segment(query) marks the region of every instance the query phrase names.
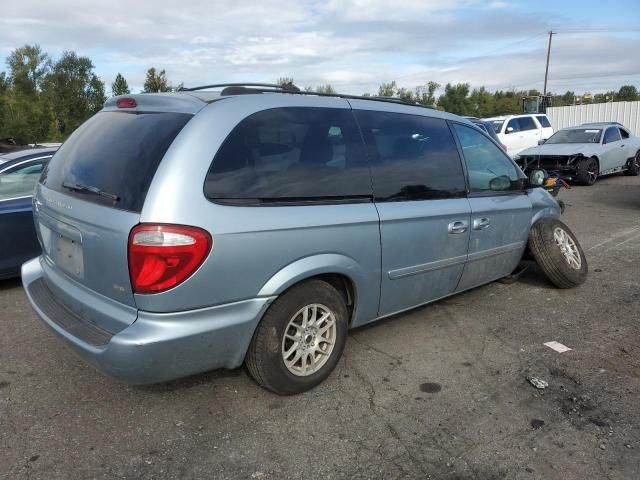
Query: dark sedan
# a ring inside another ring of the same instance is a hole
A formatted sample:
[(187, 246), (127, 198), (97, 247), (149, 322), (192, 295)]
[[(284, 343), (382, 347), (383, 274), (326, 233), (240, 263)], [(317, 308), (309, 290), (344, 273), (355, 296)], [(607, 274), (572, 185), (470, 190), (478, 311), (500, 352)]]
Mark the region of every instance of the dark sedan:
[(32, 214), (32, 193), (43, 169), (58, 148), (34, 148), (5, 154), (0, 157), (0, 278), (7, 278), (19, 275), (20, 267), (22, 263), (40, 254), (40, 248), (36, 235)]

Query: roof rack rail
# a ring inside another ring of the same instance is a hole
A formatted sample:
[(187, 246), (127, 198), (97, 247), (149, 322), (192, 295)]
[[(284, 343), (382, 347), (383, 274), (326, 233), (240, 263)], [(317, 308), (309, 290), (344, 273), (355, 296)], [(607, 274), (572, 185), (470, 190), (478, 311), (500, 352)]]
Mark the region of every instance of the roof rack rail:
[(213, 84), (187, 88), (182, 88), (178, 91), (195, 91), (213, 88), (240, 87), (255, 87), (268, 88), (278, 90), (285, 90), (287, 91), (293, 87), (298, 88), (291, 84), (279, 85), (280, 84), (258, 83), (225, 83), (221, 84)]
[(420, 106), (424, 106), (413, 102), (396, 97), (384, 96), (371, 96), (367, 97), (361, 97), (375, 100), (384, 101), (403, 104), (409, 105)]
[(262, 83), (225, 83), (223, 84), (216, 84), (187, 88), (182, 88), (178, 91), (186, 92), (202, 90), (212, 88), (221, 88), (220, 96), (265, 93), (270, 93), (274, 92), (290, 94), (319, 96), (326, 97), (336, 97), (345, 99), (377, 101), (431, 109), (435, 107), (412, 102), (395, 97), (381, 96), (363, 96), (335, 93), (321, 93), (313, 91), (305, 91), (293, 84), (283, 84), (285, 85)]

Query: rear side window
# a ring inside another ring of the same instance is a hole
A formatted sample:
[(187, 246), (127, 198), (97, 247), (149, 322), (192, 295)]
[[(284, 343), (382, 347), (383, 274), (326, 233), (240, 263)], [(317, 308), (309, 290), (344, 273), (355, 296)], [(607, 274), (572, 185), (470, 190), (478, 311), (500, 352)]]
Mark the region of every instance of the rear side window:
[[(173, 141), (192, 115), (177, 113), (144, 113), (102, 112), (95, 115), (76, 130), (55, 154), (41, 177), (41, 183), (54, 190), (89, 201), (125, 210), (140, 212), (151, 181), (162, 158)], [(86, 191), (68, 188), (72, 185), (90, 187), (111, 195), (111, 198)], [(113, 195), (119, 199), (112, 201)]]
[(539, 115), (541, 116), (536, 116), (536, 118), (540, 124), (543, 128), (549, 128), (552, 126), (551, 125), (548, 119), (545, 115)]
[(629, 132), (621, 128), (619, 128), (622, 139), (628, 139), (629, 137)]
[(239, 204), (256, 204), (285, 202), (370, 200), (372, 195), (370, 175), (363, 144), (351, 111), (344, 109), (300, 107), (266, 109), (251, 115), (237, 125), (219, 148), (207, 175), (204, 188), (205, 196), (214, 201)]
[(517, 120), (519, 120), (520, 130), (522, 131), (533, 130), (538, 128), (535, 123), (532, 117), (522, 117)]
[(452, 133), (444, 120), (429, 117), (376, 111), (354, 111), (362, 130), (368, 149), (371, 166), (376, 201), (428, 200), (460, 197), (465, 195), (466, 187), (461, 162)]

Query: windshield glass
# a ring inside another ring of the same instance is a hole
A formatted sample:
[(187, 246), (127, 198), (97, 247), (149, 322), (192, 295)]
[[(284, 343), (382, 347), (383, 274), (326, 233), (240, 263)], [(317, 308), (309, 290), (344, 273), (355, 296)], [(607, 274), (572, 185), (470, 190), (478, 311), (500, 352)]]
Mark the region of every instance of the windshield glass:
[(552, 135), (545, 143), (548, 144), (577, 143), (599, 143), (602, 131), (601, 129), (572, 129), (570, 130), (561, 130)]
[(495, 132), (496, 133), (500, 133), (501, 128), (504, 122), (504, 120), (493, 120), (489, 122), (486, 123), (490, 123), (492, 126)]

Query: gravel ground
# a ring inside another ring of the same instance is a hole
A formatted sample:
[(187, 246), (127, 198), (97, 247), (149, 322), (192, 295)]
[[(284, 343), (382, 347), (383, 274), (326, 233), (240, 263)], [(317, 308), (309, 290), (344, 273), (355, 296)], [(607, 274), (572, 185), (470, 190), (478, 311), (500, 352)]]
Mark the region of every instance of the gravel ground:
[[(142, 387), (125, 386), (98, 373), (78, 359), (33, 315), (18, 281), (0, 282), (0, 479), (137, 478), (264, 478), (345, 478), (524, 479), (640, 479), (640, 194), (640, 177), (613, 176), (590, 187), (578, 187), (560, 192), (568, 206), (564, 218), (579, 237), (591, 267), (588, 281), (576, 290), (556, 290), (537, 269), (531, 269), (515, 284), (494, 283), (352, 332), (343, 359), (329, 380), (311, 392), (294, 397), (278, 397), (257, 387), (243, 370), (213, 372), (166, 384)], [(555, 339), (573, 349), (561, 355), (542, 344)], [(533, 375), (548, 382), (548, 388), (538, 391), (526, 379)]]

